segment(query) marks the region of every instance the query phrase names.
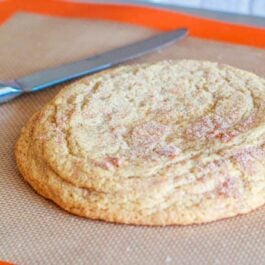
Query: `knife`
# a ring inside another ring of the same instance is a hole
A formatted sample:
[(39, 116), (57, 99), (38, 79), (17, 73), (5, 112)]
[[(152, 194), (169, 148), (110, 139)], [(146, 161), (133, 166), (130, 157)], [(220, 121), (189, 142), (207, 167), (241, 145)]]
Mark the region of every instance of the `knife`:
[(144, 40), (120, 48), (114, 49), (92, 57), (68, 64), (48, 69), (43, 71), (37, 72), (27, 76), (6, 82), (0, 84), (0, 103), (8, 101), (22, 94), (41, 90), (75, 78), (100, 71), (126, 61), (132, 59), (161, 48), (185, 37), (188, 32), (185, 28), (175, 30), (166, 32)]

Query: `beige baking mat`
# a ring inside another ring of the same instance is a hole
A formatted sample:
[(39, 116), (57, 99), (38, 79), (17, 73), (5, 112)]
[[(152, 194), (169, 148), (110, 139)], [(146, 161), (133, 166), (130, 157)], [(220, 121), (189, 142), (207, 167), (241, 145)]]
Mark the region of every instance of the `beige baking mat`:
[[(177, 226), (152, 228), (110, 224), (102, 222), (88, 220), (70, 215), (35, 193), (22, 179), (17, 170), (14, 157), (14, 146), (20, 130), (29, 117), (55, 95), (59, 88), (55, 88), (23, 96), (9, 103), (0, 106), (0, 259), (20, 264), (129, 264), (180, 264), (184, 265), (197, 264), (265, 264), (265, 207), (247, 215), (200, 226), (177, 227)], [(17, 14), (4, 25), (0, 27), (0, 80), (6, 80), (25, 75), (38, 70), (79, 59), (153, 35), (154, 31), (138, 27), (110, 22), (62, 19), (28, 14)], [(136, 61), (153, 61), (163, 58), (188, 58), (219, 61), (251, 70), (265, 77), (265, 51), (251, 48), (188, 38), (181, 42), (150, 56), (146, 56)]]

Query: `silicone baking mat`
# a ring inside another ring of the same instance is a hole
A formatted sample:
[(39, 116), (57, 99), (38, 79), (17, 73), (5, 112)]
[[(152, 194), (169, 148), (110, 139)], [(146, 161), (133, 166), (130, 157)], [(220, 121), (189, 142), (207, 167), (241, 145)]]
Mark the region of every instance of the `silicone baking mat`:
[[(247, 215), (199, 226), (141, 227), (112, 224), (80, 218), (66, 213), (51, 202), (38, 195), (23, 181), (16, 168), (14, 156), (14, 146), (21, 128), (32, 114), (47, 102), (59, 91), (59, 87), (32, 94), (26, 95), (0, 106), (0, 253), (0, 259), (18, 264), (135, 264), (265, 264), (265, 211), (264, 207)], [(0, 80), (6, 80), (25, 75), (49, 67), (76, 60), (145, 38), (157, 33), (158, 31), (134, 25), (108, 21), (54, 17), (28, 13), (15, 13), (0, 28)], [(183, 58), (209, 60), (230, 64), (257, 73), (265, 78), (265, 50), (251, 47), (228, 44), (189, 37), (184, 40), (158, 52), (141, 58), (133, 62), (156, 61), (162, 59), (176, 59)]]

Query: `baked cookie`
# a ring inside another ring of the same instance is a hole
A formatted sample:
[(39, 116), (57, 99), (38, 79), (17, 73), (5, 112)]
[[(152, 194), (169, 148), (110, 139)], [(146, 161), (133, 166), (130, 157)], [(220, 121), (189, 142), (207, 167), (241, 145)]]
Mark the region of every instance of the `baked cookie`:
[(149, 64), (125, 66), (87, 77), (72, 83), (65, 88), (48, 104), (32, 117), (22, 132), (16, 147), (16, 157), (19, 170), (25, 179), (39, 193), (71, 213), (89, 218), (121, 223), (143, 225), (159, 225), (204, 223), (248, 212), (265, 204), (265, 80), (251, 73), (228, 66), (216, 63), (187, 60), (165, 61)]

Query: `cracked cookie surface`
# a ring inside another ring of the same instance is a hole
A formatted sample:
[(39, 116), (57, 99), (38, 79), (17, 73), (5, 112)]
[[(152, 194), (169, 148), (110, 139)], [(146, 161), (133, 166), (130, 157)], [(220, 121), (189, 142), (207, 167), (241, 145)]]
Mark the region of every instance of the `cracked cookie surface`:
[(159, 225), (204, 223), (248, 212), (265, 204), (265, 80), (251, 73), (228, 66), (215, 63), (189, 60), (165, 61), (150, 64), (124, 66), (81, 79), (67, 86), (49, 103), (33, 116), (23, 129), (16, 146), (16, 157), (19, 170), (25, 179), (39, 193), (73, 214), (95, 219), (130, 224)]

